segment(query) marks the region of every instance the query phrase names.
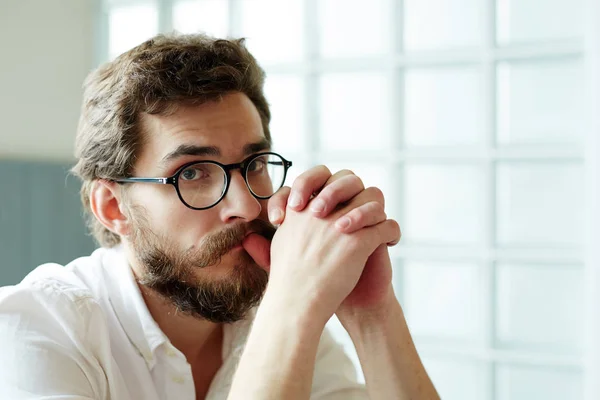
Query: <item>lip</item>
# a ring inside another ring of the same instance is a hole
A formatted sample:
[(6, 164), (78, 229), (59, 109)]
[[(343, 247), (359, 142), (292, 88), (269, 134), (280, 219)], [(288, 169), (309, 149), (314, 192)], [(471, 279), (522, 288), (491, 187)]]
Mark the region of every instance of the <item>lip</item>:
[(242, 244), (244, 239), (251, 234), (255, 233), (255, 231), (248, 231), (244, 236), (244, 237), (240, 242), (239, 244), (231, 248), (233, 249), (230, 250), (238, 250), (243, 249), (243, 245)]

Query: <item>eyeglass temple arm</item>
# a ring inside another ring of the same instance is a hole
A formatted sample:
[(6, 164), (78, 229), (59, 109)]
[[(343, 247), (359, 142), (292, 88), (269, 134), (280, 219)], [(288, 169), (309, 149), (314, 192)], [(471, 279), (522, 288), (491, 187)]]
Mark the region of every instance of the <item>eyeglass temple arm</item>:
[(292, 162), (290, 161), (269, 161), (268, 164), (282, 166), (290, 167), (292, 166)]
[(120, 183), (138, 183), (140, 182), (145, 183), (168, 184), (172, 184), (174, 180), (172, 177), (164, 178), (150, 178), (135, 177), (131, 178), (123, 178), (115, 180), (115, 182)]

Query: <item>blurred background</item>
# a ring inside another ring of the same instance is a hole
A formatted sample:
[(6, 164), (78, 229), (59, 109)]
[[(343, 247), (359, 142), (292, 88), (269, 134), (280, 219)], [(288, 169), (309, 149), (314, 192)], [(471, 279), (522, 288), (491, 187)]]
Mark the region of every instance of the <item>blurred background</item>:
[[(0, 286), (16, 283), (32, 269), (43, 262), (65, 262), (90, 253), (95, 246), (82, 224), (77, 180), (66, 173), (73, 164), (73, 144), (81, 99), (81, 83), (90, 70), (159, 32), (205, 32), (217, 36), (248, 37), (247, 44), (267, 72), (266, 94), (272, 106), (275, 149), (295, 162), (288, 182), (311, 165), (324, 163), (334, 170), (349, 168), (386, 194), (388, 215), (398, 220), (403, 228), (403, 243), (392, 249), (395, 287), (427, 369), (444, 399), (477, 400), (593, 400), (600, 398), (600, 136), (600, 3), (594, 0), (47, 0), (0, 0)], [(335, 319), (329, 327), (357, 361), (350, 340)]]

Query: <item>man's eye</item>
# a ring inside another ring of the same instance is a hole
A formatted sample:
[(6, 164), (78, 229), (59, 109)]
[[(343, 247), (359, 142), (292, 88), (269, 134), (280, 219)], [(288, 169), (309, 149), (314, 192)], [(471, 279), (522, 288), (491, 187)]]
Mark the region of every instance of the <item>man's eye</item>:
[(263, 170), (265, 166), (265, 160), (261, 159), (256, 159), (258, 160), (254, 160), (248, 167), (248, 171), (251, 172), (259, 172)]
[(200, 168), (198, 167), (194, 167), (185, 170), (182, 172), (181, 177), (182, 179), (187, 181), (201, 179), (206, 177), (206, 171), (204, 171)]

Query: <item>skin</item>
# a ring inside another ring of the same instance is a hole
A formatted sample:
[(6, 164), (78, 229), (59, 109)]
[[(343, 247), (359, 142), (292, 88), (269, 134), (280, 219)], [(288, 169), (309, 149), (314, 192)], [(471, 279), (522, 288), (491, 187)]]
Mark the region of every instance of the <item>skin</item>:
[[(269, 200), (258, 200), (250, 194), (239, 171), (233, 171), (228, 195), (213, 208), (201, 212), (183, 206), (171, 185), (136, 184), (128, 187), (127, 201), (144, 207), (149, 223), (155, 232), (170, 238), (183, 249), (198, 246), (204, 236), (227, 225), (260, 219), (281, 225), (271, 243), (259, 235), (251, 234), (243, 241), (243, 249), (262, 267), (270, 272), (269, 282), (233, 383), (229, 399), (303, 399), (309, 396), (318, 340), (328, 319), (335, 313), (349, 332), (357, 348), (371, 398), (438, 398), (416, 352), (391, 285), (391, 265), (386, 246), (396, 244), (400, 238), (399, 225), (385, 215), (383, 194), (376, 188), (365, 189), (361, 180), (348, 170), (333, 175), (325, 166), (318, 166), (304, 173), (291, 188), (285, 187)], [(160, 177), (172, 175), (179, 166), (192, 161), (208, 159), (228, 164), (238, 162), (248, 156), (241, 151), (244, 145), (261, 142), (264, 138), (258, 111), (244, 94), (234, 93), (225, 96), (219, 101), (193, 107), (183, 107), (171, 116), (143, 116), (144, 131), (148, 133), (136, 160), (133, 176)], [(173, 345), (185, 355), (192, 368), (198, 400), (204, 398), (211, 382), (221, 363), (222, 330), (219, 324), (176, 313), (173, 306), (142, 286), (141, 290), (151, 314)], [(112, 182), (96, 181), (92, 187), (90, 205), (95, 216), (103, 225), (121, 237), (129, 263), (137, 276), (141, 276), (144, 267), (136, 259), (130, 240), (134, 222), (129, 219), (122, 187)], [(241, 247), (225, 255), (218, 264), (197, 270), (199, 279), (224, 280)], [(207, 156), (185, 155), (161, 164), (163, 158), (182, 144), (217, 147), (220, 154)], [(299, 238), (297, 232), (307, 233)]]

